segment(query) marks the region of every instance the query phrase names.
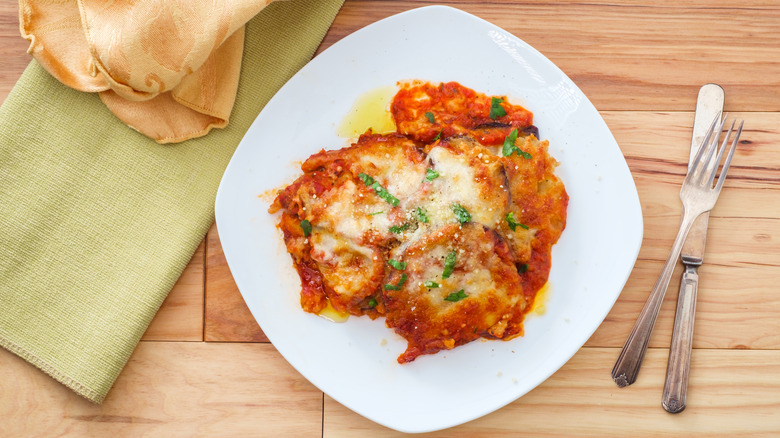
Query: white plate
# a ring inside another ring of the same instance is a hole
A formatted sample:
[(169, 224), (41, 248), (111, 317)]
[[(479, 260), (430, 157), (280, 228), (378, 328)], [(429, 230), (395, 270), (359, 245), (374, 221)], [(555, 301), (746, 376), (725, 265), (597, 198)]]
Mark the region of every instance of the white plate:
[[(598, 112), (572, 81), (543, 55), (511, 34), (487, 22), (451, 7), (431, 6), (409, 11), (377, 22), (339, 41), (304, 67), (270, 101), (248, 131), (227, 168), (216, 196), (216, 219), (221, 242), (233, 276), (251, 312), (275, 347), (305, 378), (346, 407), (382, 425), (404, 432), (424, 432), (450, 427), (485, 415), (507, 404), (539, 385), (572, 357), (602, 322), (620, 293), (638, 255), (643, 231), (641, 209), (633, 180), (619, 147)], [(335, 134), (338, 125), (360, 94), (407, 79), (455, 81), (486, 94), (504, 95), (533, 111), (542, 138), (550, 139), (550, 152), (561, 164), (557, 170), (570, 196), (567, 227), (555, 248), (545, 314), (526, 318), (525, 336), (509, 341), (477, 341), (453, 350), (419, 357), (415, 362), (400, 366), (395, 359), (405, 350), (406, 342), (385, 326), (384, 320), (353, 317), (341, 325), (302, 311), (299, 304), (300, 281), (285, 250), (275, 218), (266, 212), (273, 192), (300, 176), (300, 162), (321, 149), (339, 149), (349, 142)]]

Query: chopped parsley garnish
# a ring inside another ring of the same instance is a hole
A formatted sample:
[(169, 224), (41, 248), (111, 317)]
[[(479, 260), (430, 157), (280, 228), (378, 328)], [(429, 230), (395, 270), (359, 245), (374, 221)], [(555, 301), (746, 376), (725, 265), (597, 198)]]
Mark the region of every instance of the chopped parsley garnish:
[(372, 177), (364, 173), (359, 173), (358, 176), (364, 183), (366, 186), (370, 186), (376, 181)]
[(425, 180), (427, 181), (431, 181), (437, 178), (441, 175), (436, 170), (429, 168), (427, 170), (426, 168), (426, 173)]
[(428, 281), (424, 283), (424, 286), (428, 288), (439, 288), (440, 286), (439, 284), (433, 281)]
[(300, 221), (300, 225), (305, 237), (307, 237), (311, 234), (312, 230), (312, 226), (310, 222), (309, 221), (304, 219), (305, 220)]
[(445, 260), (444, 269), (442, 275), (443, 279), (449, 278), (452, 273), (453, 273), (454, 269), (457, 259), (457, 251), (452, 251), (447, 254)]
[(398, 205), (400, 201), (395, 197), (391, 194), (372, 177), (364, 173), (359, 173), (358, 176), (365, 184), (367, 186), (371, 187), (375, 191), (378, 196), (390, 204), (394, 206)]
[(507, 114), (504, 108), (500, 105), (504, 100), (500, 98), (494, 97), (491, 100), (491, 106), (489, 116), (491, 119), (496, 120), (497, 118), (505, 116)]
[(507, 136), (504, 141), (502, 151), (502, 155), (506, 157), (512, 155), (516, 147), (515, 142), (518, 136), (518, 132), (517, 129), (513, 129)]
[(383, 187), (376, 182), (372, 186), (372, 187), (380, 198), (384, 199), (385, 201), (394, 206), (398, 205), (400, 201), (395, 197), (391, 194)]
[(384, 211), (377, 211), (379, 212), (369, 213), (370, 216), (378, 215), (384, 213)]
[(518, 267), (518, 272), (520, 273), (524, 273), (528, 271), (529, 267), (530, 266), (526, 263), (527, 264), (523, 264)]
[(415, 214), (417, 218), (418, 221), (424, 223), (429, 223), (429, 219), (427, 215), (427, 211), (423, 208), (418, 206), (415, 210)]
[(435, 122), (435, 118), (433, 113), (431, 112), (427, 112), (426, 111), (425, 116), (431, 124), (434, 124)]
[(456, 302), (467, 297), (469, 297), (468, 296), (463, 289), (462, 289), (457, 292), (453, 293), (450, 293), (447, 297), (443, 298), (447, 301)]
[(502, 151), (502, 155), (506, 157), (510, 156), (516, 152), (520, 156), (526, 159), (531, 159), (532, 155), (529, 153), (522, 150), (514, 144), (518, 136), (518, 132), (517, 129), (513, 129), (507, 136), (504, 141)]
[(407, 274), (403, 273), (400, 278), (397, 284), (395, 285), (389, 284), (385, 284), (385, 289), (388, 290), (396, 291), (400, 290), (407, 279)]
[(509, 212), (506, 216), (505, 218), (507, 222), (508, 225), (512, 231), (515, 231), (518, 226), (519, 226), (524, 229), (530, 229), (527, 225), (517, 222), (514, 217), (513, 212)]
[(391, 260), (388, 260), (388, 264), (397, 270), (403, 270), (406, 268), (407, 264), (406, 262), (400, 262), (393, 259), (389, 259)]
[(375, 307), (379, 304), (378, 303), (376, 299), (372, 297), (368, 302), (368, 306), (371, 308), (377, 308)]
[(462, 205), (455, 203), (451, 207), (458, 221), (462, 224), (467, 223), (471, 221), (471, 215)]
[(434, 142), (440, 139), (442, 135), (443, 131), (443, 129), (440, 130), (440, 131), (433, 140)]
[(395, 234), (399, 234), (404, 231), (408, 230), (410, 228), (411, 224), (407, 223), (405, 223), (399, 226), (391, 226), (389, 229), (390, 232)]

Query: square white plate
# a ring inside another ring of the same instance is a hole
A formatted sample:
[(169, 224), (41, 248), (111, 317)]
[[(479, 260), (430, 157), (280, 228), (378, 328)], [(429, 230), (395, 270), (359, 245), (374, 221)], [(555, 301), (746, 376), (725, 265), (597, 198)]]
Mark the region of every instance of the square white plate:
[[(275, 347), (305, 378), (346, 407), (382, 425), (404, 432), (423, 432), (446, 428), (483, 416), (515, 400), (545, 380), (572, 357), (602, 322), (620, 293), (638, 255), (643, 230), (641, 209), (634, 183), (620, 149), (597, 110), (571, 80), (549, 60), (515, 36), (483, 20), (451, 7), (431, 6), (405, 12), (373, 24), (339, 41), (305, 66), (269, 102), (248, 131), (227, 168), (216, 196), (216, 219), (221, 242), (233, 276), (251, 312)], [(336, 135), (336, 127), (361, 94), (408, 79), (455, 81), (489, 95), (503, 95), (533, 111), (542, 138), (550, 139), (550, 154), (562, 163), (557, 170), (570, 196), (567, 227), (555, 248), (545, 314), (527, 316), (524, 336), (510, 341), (477, 341), (455, 349), (421, 357), (409, 364), (400, 365), (395, 361), (407, 344), (380, 320), (352, 317), (341, 325), (302, 311), (299, 304), (300, 283), (276, 225), (277, 218), (266, 213), (274, 193), (300, 175), (300, 162), (321, 149), (339, 149), (349, 141)]]

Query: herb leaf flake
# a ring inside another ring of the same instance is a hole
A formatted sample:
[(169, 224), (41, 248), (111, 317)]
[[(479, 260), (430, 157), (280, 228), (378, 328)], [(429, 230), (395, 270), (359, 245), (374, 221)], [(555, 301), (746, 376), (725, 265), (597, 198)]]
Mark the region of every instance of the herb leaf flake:
[(508, 212), (505, 218), (509, 227), (512, 231), (516, 231), (516, 229), (518, 226), (524, 229), (528, 230), (529, 226), (526, 225), (518, 222), (515, 220), (513, 212)]
[(462, 205), (456, 203), (451, 205), (451, 209), (452, 209), (458, 221), (463, 224), (470, 222), (472, 218), (470, 214)]
[(408, 263), (404, 262), (400, 262), (396, 260), (392, 259), (388, 259), (388, 264), (395, 269), (401, 271), (405, 269)]
[(502, 149), (502, 155), (506, 157), (510, 156), (516, 152), (518, 156), (520, 156), (526, 159), (531, 159), (532, 155), (527, 152), (522, 150), (518, 147), (515, 144), (518, 134), (516, 127), (508, 134), (504, 141)]
[(378, 196), (394, 207), (398, 205), (400, 201), (394, 196), (390, 193), (372, 177), (364, 173), (359, 173), (358, 176), (364, 183), (366, 186), (371, 187), (375, 191)]
[(300, 221), (300, 225), (305, 237), (307, 237), (311, 234), (312, 230), (312, 226), (311, 223), (307, 220), (305, 219)]
[(516, 147), (515, 144), (516, 138), (517, 140), (518, 133), (517, 129), (513, 129), (507, 136), (504, 141), (502, 151), (502, 155), (506, 157), (512, 155)]
[(446, 257), (443, 271), (442, 276), (443, 279), (449, 278), (453, 272), (456, 264), (457, 258), (457, 252), (453, 250), (453, 251), (449, 252)]
[(411, 224), (407, 223), (403, 223), (405, 224), (391, 226), (389, 229), (390, 232), (394, 234), (399, 234), (404, 231), (408, 230), (410, 228)]
[(491, 106), (489, 116), (491, 119), (496, 120), (497, 118), (505, 116), (507, 114), (504, 108), (500, 105), (504, 100), (501, 98), (493, 97), (491, 100)]
[(444, 299), (451, 302), (456, 302), (468, 297), (468, 296), (463, 289), (462, 289), (457, 292), (451, 293), (446, 297)]
[(406, 273), (403, 273), (400, 278), (397, 284), (396, 285), (390, 284), (385, 284), (385, 288), (386, 290), (397, 291), (401, 290), (402, 287), (408, 278)]
[(415, 214), (419, 222), (424, 223), (429, 223), (429, 219), (427, 213), (427, 211), (422, 207), (417, 207), (415, 210)]

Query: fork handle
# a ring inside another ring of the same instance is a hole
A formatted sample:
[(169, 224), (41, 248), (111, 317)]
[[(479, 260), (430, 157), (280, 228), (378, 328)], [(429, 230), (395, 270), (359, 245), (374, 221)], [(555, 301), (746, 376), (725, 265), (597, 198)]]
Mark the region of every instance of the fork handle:
[(674, 413), (680, 413), (686, 406), (687, 388), (691, 357), (695, 310), (697, 298), (698, 282), (697, 266), (686, 265), (686, 269), (682, 277), (670, 349), (666, 378), (662, 400), (662, 405), (667, 412)]
[(651, 292), (612, 370), (612, 376), (618, 387), (625, 387), (635, 382), (656, 320), (674, 269), (679, 258), (684, 241), (694, 221), (701, 214), (691, 215), (684, 208), (680, 228), (673, 244), (671, 251)]

